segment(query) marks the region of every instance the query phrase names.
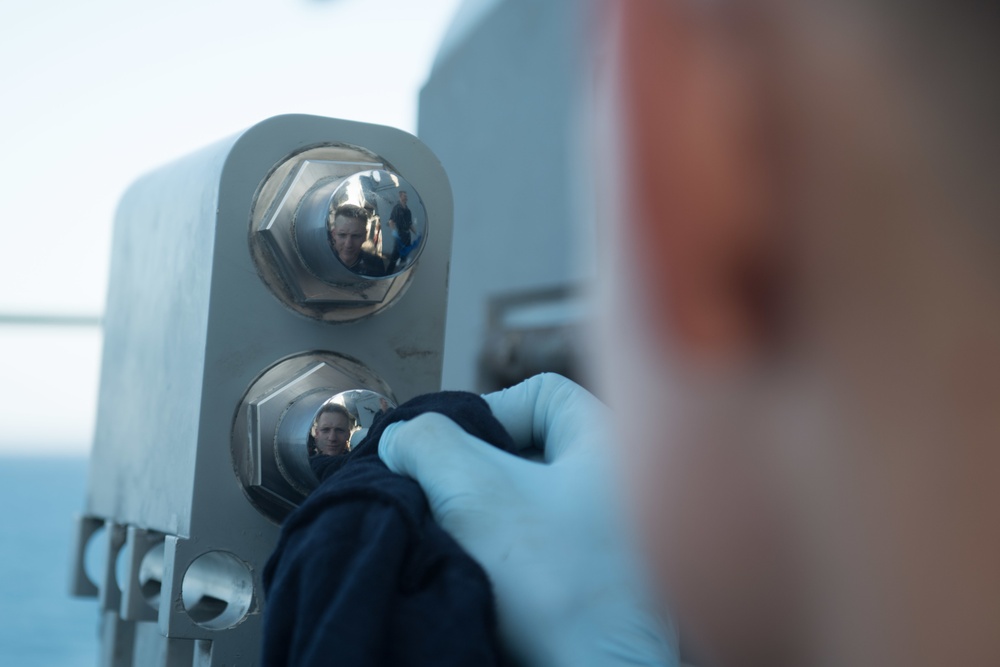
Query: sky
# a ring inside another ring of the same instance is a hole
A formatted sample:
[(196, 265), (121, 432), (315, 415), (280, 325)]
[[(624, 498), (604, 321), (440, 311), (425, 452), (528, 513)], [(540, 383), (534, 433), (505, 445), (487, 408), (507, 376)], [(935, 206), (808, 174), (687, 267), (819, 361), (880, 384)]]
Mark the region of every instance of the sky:
[[(429, 75), (436, 53), (461, 0), (119, 0), (4, 0), (0, 5), (0, 196), (5, 205), (0, 235), (0, 454), (85, 454), (91, 445), (99, 377), (101, 329), (87, 322), (103, 313), (114, 207), (122, 192), (140, 175), (271, 116), (286, 113), (309, 113), (388, 125), (416, 133), (418, 91)], [(80, 317), (71, 327), (21, 324), (23, 317)]]

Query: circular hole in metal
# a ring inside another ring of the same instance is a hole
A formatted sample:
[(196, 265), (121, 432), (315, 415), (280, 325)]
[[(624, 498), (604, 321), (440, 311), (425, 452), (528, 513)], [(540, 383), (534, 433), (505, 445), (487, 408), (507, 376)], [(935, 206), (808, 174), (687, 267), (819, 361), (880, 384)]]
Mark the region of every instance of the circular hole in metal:
[(102, 525), (94, 530), (87, 540), (84, 550), (84, 557), (83, 562), (85, 574), (93, 585), (100, 588), (103, 584), (106, 567), (108, 533), (106, 528)]
[(190, 618), (197, 624), (208, 629), (219, 630), (231, 628), (240, 623), (249, 613), (253, 600), (253, 576), (247, 565), (232, 554), (224, 551), (210, 551), (193, 560), (182, 579), (182, 600), (184, 608)]
[[(138, 574), (139, 591), (146, 603), (154, 609), (158, 609), (164, 569), (165, 542), (161, 539), (148, 548), (140, 562)], [(123, 546), (118, 552), (116, 559), (115, 576), (119, 590), (125, 591), (127, 568), (126, 556), (129, 550)]]
[(160, 595), (164, 571), (164, 562), (165, 544), (161, 542), (148, 549), (140, 564), (138, 578), (141, 593), (146, 602), (155, 609), (159, 608)]

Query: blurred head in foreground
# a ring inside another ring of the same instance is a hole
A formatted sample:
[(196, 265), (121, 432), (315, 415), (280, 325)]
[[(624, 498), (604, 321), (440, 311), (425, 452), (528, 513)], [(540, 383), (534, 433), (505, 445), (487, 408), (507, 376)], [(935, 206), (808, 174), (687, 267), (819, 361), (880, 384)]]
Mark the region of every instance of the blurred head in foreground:
[(600, 31), (601, 152), (617, 191), (605, 193), (603, 220), (617, 220), (601, 243), (618, 243), (616, 265), (607, 274), (607, 394), (628, 420), (626, 467), (646, 551), (689, 650), (708, 665), (867, 665), (1000, 664), (1000, 624), (1000, 209), (998, 117), (1000, 90), (1000, 6), (986, 2), (872, 0), (607, 0)]

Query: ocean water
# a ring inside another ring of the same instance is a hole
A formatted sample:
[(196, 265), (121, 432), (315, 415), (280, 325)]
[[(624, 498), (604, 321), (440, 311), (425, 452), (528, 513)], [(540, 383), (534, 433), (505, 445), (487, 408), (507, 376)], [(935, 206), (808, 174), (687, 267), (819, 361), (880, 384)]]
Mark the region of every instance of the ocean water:
[(0, 457), (0, 509), (4, 514), (0, 536), (0, 667), (94, 667), (98, 657), (98, 608), (96, 599), (72, 598), (68, 595), (74, 515), (82, 510), (86, 485), (87, 463), (85, 458), (28, 458)]

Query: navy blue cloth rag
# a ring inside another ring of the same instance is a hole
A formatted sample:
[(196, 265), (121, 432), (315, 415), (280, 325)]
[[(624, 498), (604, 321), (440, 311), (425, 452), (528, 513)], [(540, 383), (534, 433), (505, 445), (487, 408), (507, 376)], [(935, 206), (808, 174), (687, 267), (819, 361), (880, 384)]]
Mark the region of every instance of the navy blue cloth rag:
[(382, 665), (503, 665), (496, 634), (492, 590), (484, 571), (433, 519), (419, 484), (389, 471), (377, 456), (378, 441), (386, 425), (434, 411), (449, 417), (470, 434), (507, 451), (513, 451), (513, 441), (480, 396), (464, 392), (444, 392), (418, 397), (378, 417), (365, 438), (350, 453), (336, 457), (317, 457), (314, 469), (322, 484), (286, 519), (278, 545), (263, 573), (265, 600), (262, 663), (267, 667), (369, 666)]

